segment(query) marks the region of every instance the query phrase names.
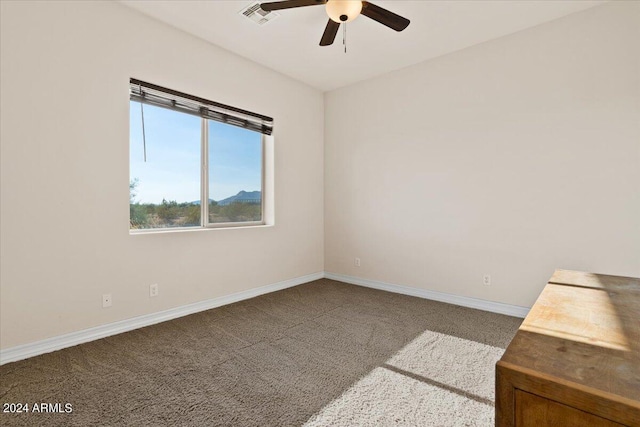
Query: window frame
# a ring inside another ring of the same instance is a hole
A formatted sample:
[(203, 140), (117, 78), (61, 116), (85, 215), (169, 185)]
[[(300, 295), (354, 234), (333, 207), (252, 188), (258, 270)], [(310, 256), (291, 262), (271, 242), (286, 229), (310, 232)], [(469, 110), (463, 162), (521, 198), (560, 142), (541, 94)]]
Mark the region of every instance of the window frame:
[(207, 229), (240, 227), (261, 226), (266, 224), (265, 219), (265, 138), (265, 134), (260, 134), (261, 138), (260, 144), (261, 148), (261, 211), (261, 221), (255, 221), (232, 222), (216, 223), (210, 223), (209, 220), (209, 124), (210, 120), (202, 117), (201, 142), (201, 171), (201, 227)]
[[(265, 134), (253, 130), (249, 130), (260, 134), (261, 164), (261, 198), (260, 202), (261, 206), (261, 221), (255, 221), (230, 222), (216, 223), (209, 222), (209, 123), (215, 121), (204, 117), (200, 117), (201, 121), (200, 142), (201, 146), (200, 153), (200, 191), (201, 220), (199, 226), (164, 227), (150, 228), (142, 228), (132, 229), (129, 224), (129, 234), (136, 234), (188, 231), (218, 229), (223, 229), (245, 227), (258, 227), (267, 225), (265, 217), (265, 187), (266, 147)], [(175, 113), (186, 114), (185, 112), (173, 110)], [(141, 102), (134, 100), (130, 100), (129, 105), (131, 110), (131, 102)], [(131, 166), (129, 166), (129, 174), (131, 174)], [(129, 137), (129, 145), (131, 142), (131, 137)], [(131, 123), (128, 128), (131, 129)]]

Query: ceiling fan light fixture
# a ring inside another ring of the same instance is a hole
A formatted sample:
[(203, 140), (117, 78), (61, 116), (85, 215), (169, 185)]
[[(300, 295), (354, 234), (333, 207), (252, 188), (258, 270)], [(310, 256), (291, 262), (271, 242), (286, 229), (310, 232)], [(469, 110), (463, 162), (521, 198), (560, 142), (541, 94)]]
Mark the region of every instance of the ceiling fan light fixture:
[(353, 21), (361, 13), (363, 5), (362, 1), (348, 0), (328, 0), (326, 4), (326, 12), (331, 20), (337, 23), (344, 23)]
[[(398, 32), (402, 31), (410, 24), (410, 20), (372, 3), (368, 1), (346, 0), (280, 0), (260, 3), (260, 8), (267, 13), (275, 10), (290, 9), (302, 7), (325, 5), (326, 12), (329, 17), (325, 30), (320, 41), (320, 46), (328, 46), (334, 43), (338, 31), (342, 23), (346, 23), (352, 21), (362, 14), (362, 15)], [(345, 43), (346, 37), (346, 25), (342, 26), (345, 33), (342, 43)]]

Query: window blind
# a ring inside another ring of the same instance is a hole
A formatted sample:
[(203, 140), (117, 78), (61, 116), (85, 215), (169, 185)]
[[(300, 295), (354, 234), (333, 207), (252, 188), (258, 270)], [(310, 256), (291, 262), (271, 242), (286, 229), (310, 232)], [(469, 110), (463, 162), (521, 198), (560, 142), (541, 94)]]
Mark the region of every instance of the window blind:
[(273, 131), (273, 118), (237, 108), (180, 92), (136, 79), (130, 78), (130, 100), (165, 108), (244, 128), (264, 134), (271, 135)]

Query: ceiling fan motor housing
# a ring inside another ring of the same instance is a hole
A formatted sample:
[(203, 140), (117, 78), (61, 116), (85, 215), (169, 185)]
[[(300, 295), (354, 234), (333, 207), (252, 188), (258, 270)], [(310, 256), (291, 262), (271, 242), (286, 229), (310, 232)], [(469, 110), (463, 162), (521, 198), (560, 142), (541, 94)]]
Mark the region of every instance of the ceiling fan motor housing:
[(330, 19), (338, 23), (350, 22), (360, 15), (363, 6), (362, 1), (348, 0), (328, 0), (326, 4), (326, 11)]

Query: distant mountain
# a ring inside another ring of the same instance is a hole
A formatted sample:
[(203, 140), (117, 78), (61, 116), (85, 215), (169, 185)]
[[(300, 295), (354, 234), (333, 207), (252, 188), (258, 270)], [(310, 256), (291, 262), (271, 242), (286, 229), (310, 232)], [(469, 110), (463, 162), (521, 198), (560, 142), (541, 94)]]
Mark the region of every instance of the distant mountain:
[[(217, 204), (221, 206), (225, 206), (230, 204), (234, 202), (247, 203), (252, 203), (257, 204), (261, 203), (261, 191), (253, 191), (251, 192), (241, 191), (233, 196), (224, 199), (217, 202)], [(199, 200), (195, 201), (189, 203), (195, 205), (200, 205), (202, 201)], [(212, 199), (209, 199), (209, 204), (216, 201)]]
[(261, 203), (261, 191), (254, 191), (248, 192), (244, 191), (240, 191), (240, 192), (233, 196), (226, 198), (222, 200), (218, 201), (218, 205), (225, 206), (235, 202), (244, 203), (248, 203), (257, 204)]

